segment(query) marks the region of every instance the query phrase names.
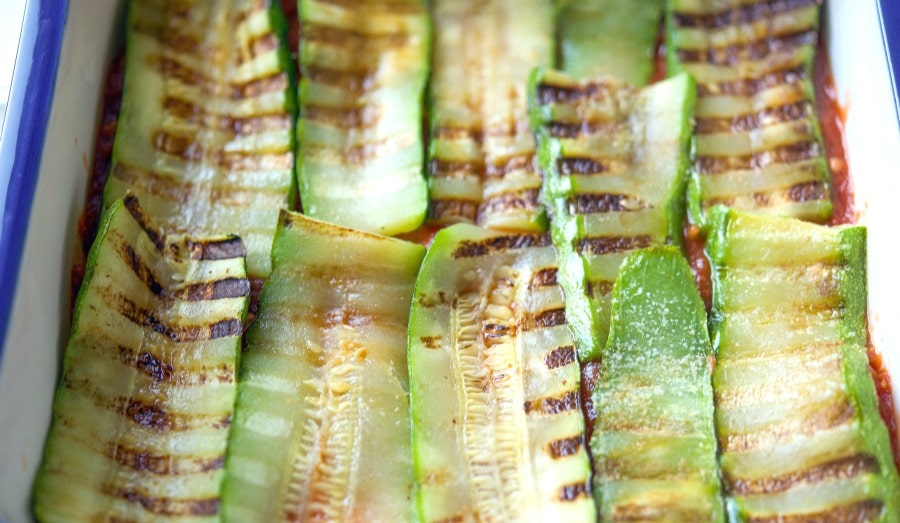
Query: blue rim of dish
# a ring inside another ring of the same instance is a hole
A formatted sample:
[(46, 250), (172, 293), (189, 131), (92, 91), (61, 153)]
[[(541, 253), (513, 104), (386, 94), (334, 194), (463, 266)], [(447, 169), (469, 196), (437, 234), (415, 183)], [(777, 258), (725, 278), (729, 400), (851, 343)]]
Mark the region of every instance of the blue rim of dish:
[(892, 80), (892, 84), (895, 104), (895, 110), (897, 114), (898, 120), (900, 120), (900, 91), (898, 91), (898, 82), (900, 74), (900, 5), (894, 0), (878, 0), (879, 15), (881, 24), (885, 50)]
[(27, 0), (21, 34), (0, 148), (0, 158), (11, 159), (11, 166), (0, 174), (0, 186), (5, 187), (5, 199), (0, 200), (0, 293), (0, 367), (2, 362), (19, 272), (32, 206), (56, 80), (59, 59), (68, 9), (69, 0)]

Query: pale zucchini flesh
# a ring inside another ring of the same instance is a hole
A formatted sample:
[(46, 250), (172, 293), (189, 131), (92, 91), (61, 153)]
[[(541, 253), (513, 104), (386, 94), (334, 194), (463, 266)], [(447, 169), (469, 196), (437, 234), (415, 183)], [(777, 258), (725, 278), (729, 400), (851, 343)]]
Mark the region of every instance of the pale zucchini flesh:
[(413, 453), (418, 514), (420, 521), (596, 521), (596, 510), (590, 495), (590, 467), (586, 447), (580, 393), (580, 374), (573, 338), (566, 324), (563, 294), (556, 282), (556, 255), (548, 237), (543, 234), (500, 234), (468, 224), (458, 224), (438, 232), (418, 278), (410, 319), (409, 360)]
[(217, 521), (224, 457), (236, 390), (235, 374), (240, 351), (242, 326), (250, 292), (242, 243), (237, 237), (199, 238), (160, 235), (132, 194), (112, 203), (102, 219), (98, 235), (89, 255), (85, 277), (77, 298), (71, 332), (54, 401), (52, 422), (34, 489), (34, 515), (40, 521)]
[(279, 209), (290, 207), (294, 175), (294, 121), (295, 117), (294, 70), (284, 41), (285, 21), (277, 1), (231, 0), (131, 0), (128, 13), (124, 89), (109, 177), (103, 194), (106, 207), (131, 190), (165, 230), (199, 235), (238, 234), (248, 250), (248, 270), (251, 277), (264, 278), (270, 270), (269, 254)]
[(301, 79), (299, 92), (300, 118), (298, 126), (299, 151), (297, 172), (303, 209), (311, 217), (354, 228), (389, 235), (413, 231), (424, 221), (427, 205), (427, 184), (423, 173), (422, 103), (427, 79), (430, 42), (430, 24), (424, 0), (381, 0), (369, 2), (332, 2), (324, 0), (300, 0), (301, 33), (300, 50)]
[(866, 320), (865, 227), (828, 228), (788, 218), (767, 217), (716, 207), (711, 212), (708, 249), (713, 269), (712, 337), (718, 357), (714, 377), (716, 420), (724, 482), (731, 516), (736, 521), (897, 521), (900, 516), (900, 485), (887, 430), (879, 415), (877, 399), (866, 352)]
[(416, 274), (425, 250), (420, 245), (324, 223), (295, 213), (283, 212), (273, 246), (273, 270), (261, 293), (258, 316), (248, 332), (227, 459), (222, 498), (223, 521), (253, 522), (325, 520), (332, 521), (408, 521), (412, 516), (412, 477), (406, 357), (407, 321)]
[(694, 83), (686, 74), (640, 89), (635, 89), (622, 81), (609, 78), (594, 80), (577, 80), (557, 71), (537, 69), (530, 80), (530, 118), (539, 143), (538, 162), (544, 177), (543, 198), (548, 204), (553, 242), (560, 253), (560, 282), (566, 293), (567, 316), (575, 334), (581, 361), (595, 359), (606, 340), (609, 327), (609, 306), (610, 294), (622, 259), (630, 250), (661, 244), (680, 244), (684, 212), (682, 203), (689, 161), (691, 120), (694, 104)]
[(518, 231), (539, 231), (546, 229), (546, 218), (539, 200), (541, 177), (534, 165), (535, 141), (528, 124), (526, 83), (533, 66), (552, 66), (554, 59), (554, 2), (549, 0), (437, 0), (432, 3), (434, 26), (433, 70), (430, 86), (430, 142), (428, 156), (430, 195), (429, 217), (432, 222), (440, 224), (467, 222), (489, 228)]

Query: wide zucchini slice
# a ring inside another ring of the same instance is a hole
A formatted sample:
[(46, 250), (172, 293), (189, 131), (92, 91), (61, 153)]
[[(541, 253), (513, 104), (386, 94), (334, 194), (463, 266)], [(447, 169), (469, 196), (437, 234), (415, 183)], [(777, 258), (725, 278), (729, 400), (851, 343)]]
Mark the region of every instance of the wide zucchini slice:
[(590, 472), (581, 407), (579, 370), (573, 339), (565, 320), (563, 293), (556, 283), (557, 267), (555, 252), (546, 234), (501, 234), (467, 224), (458, 224), (437, 233), (418, 277), (410, 320), (409, 337), (410, 390), (417, 505), (421, 521), (595, 521), (596, 515), (589, 488)]
[(423, 172), (422, 103), (427, 78), (430, 31), (428, 14), (423, 0), (379, 0), (364, 2), (334, 2), (326, 0), (300, 0), (301, 34), (299, 55), (301, 68), (298, 175), (303, 210), (308, 216), (349, 227), (390, 235), (414, 230), (423, 222), (427, 206), (427, 186)]
[(53, 417), (34, 491), (34, 510), (38, 521), (216, 521), (226, 446), (236, 392), (235, 375), (250, 288), (246, 275), (244, 249), (238, 237), (197, 239), (178, 235), (162, 236), (132, 194), (114, 202), (105, 213), (87, 262), (85, 277), (76, 301), (73, 323), (53, 408)]
[(606, 76), (619, 79), (636, 86), (646, 85), (653, 75), (655, 64), (654, 57), (665, 0), (559, 0), (558, 33), (560, 62), (558, 66), (561, 70), (577, 78), (591, 78)]
[(544, 177), (543, 196), (551, 216), (552, 237), (560, 255), (560, 282), (566, 293), (567, 317), (575, 333), (582, 361), (595, 358), (606, 341), (609, 325), (610, 296), (619, 266), (629, 251), (653, 245), (680, 242), (684, 212), (682, 203), (689, 160), (691, 126), (694, 104), (694, 82), (685, 74), (639, 90), (615, 79), (575, 80), (560, 72), (538, 68), (533, 74), (530, 84), (530, 116), (539, 144), (538, 162)]
[(613, 292), (609, 341), (601, 353), (602, 368), (591, 398), (597, 417), (590, 444), (594, 466), (594, 491), (602, 521), (652, 521), (725, 522), (725, 513), (721, 495), (713, 412), (712, 368), (714, 360), (706, 323), (706, 312), (687, 262), (676, 247), (655, 247), (633, 252), (623, 262)]
[(695, 122), (696, 154), (690, 188), (690, 208), (692, 220), (703, 225), (707, 210), (718, 203), (735, 208), (820, 222), (827, 221), (832, 213), (829, 172), (815, 108), (812, 67), (818, 37), (820, 0), (769, 1), (668, 0), (666, 35), (667, 64), (670, 75), (688, 71), (697, 81), (698, 97)]
[(284, 41), (285, 21), (276, 0), (248, 0), (218, 1), (132, 0), (129, 4), (123, 98), (108, 181), (103, 195), (106, 207), (130, 190), (164, 229), (197, 235), (239, 234), (247, 249), (249, 276), (263, 279), (270, 271), (270, 251), (279, 209), (290, 206), (294, 167), (294, 122), (296, 105), (292, 64)]
[(738, 521), (897, 521), (900, 517), (900, 484), (885, 426), (879, 416), (877, 400), (866, 353), (866, 230), (862, 227), (827, 228), (793, 219), (761, 216), (716, 207), (712, 210), (710, 236), (707, 245), (713, 268), (713, 340), (718, 354), (714, 380), (717, 428), (724, 479), (732, 515)]
[(550, 0), (434, 0), (432, 4), (435, 30), (430, 98), (431, 139), (428, 152), (430, 183), (430, 220), (440, 224), (470, 222), (489, 228), (520, 231), (539, 231), (546, 229), (546, 217), (538, 200), (542, 180), (534, 165), (535, 141), (528, 126), (526, 82), (533, 66), (551, 66), (554, 60), (554, 2)]
[(222, 499), (223, 520), (239, 522), (308, 521), (406, 521), (412, 517), (412, 474), (406, 355), (407, 323), (415, 278), (426, 249), (420, 245), (337, 226), (285, 211), (281, 216), (273, 247), (273, 270), (261, 293), (258, 317), (249, 330), (227, 459)]

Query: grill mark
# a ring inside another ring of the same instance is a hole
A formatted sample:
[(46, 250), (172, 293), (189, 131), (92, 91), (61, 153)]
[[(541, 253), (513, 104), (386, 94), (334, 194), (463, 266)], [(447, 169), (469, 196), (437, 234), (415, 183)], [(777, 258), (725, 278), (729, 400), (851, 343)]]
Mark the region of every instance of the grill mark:
[(185, 243), (190, 252), (191, 258), (195, 260), (214, 261), (225, 260), (246, 257), (246, 251), (242, 241), (238, 236), (230, 236), (224, 239), (208, 240), (189, 240)]
[(742, 133), (762, 128), (766, 126), (808, 118), (811, 113), (811, 107), (808, 101), (803, 100), (775, 107), (767, 108), (757, 112), (738, 115), (733, 117), (715, 118), (696, 118), (695, 131), (698, 134), (727, 133)]
[(231, 98), (234, 100), (241, 100), (251, 98), (255, 98), (265, 94), (276, 92), (283, 92), (289, 89), (290, 83), (288, 74), (283, 72), (276, 72), (264, 77), (252, 79), (242, 83), (234, 83), (230, 84)]
[(780, 85), (796, 85), (808, 80), (808, 73), (803, 65), (769, 72), (753, 78), (742, 78), (737, 80), (714, 83), (698, 83), (697, 87), (699, 96), (729, 95), (736, 96), (754, 96), (765, 90)]
[(576, 501), (581, 498), (585, 498), (589, 497), (589, 486), (585, 483), (576, 483), (567, 485), (560, 488), (558, 496), (559, 501), (570, 502)]
[(193, 35), (186, 33), (180, 31), (169, 24), (164, 28), (154, 24), (148, 24), (137, 22), (130, 25), (130, 30), (138, 34), (142, 34), (151, 38), (161, 47), (169, 50), (177, 54), (195, 54), (203, 52), (201, 41)]
[(558, 268), (548, 268), (546, 269), (542, 269), (534, 273), (530, 285), (532, 289), (546, 287), (554, 286), (558, 285)]
[(677, 55), (679, 60), (685, 63), (707, 63), (719, 66), (733, 66), (746, 61), (760, 60), (779, 52), (791, 51), (804, 46), (811, 46), (816, 44), (818, 33), (815, 29), (807, 29), (782, 35), (768, 37), (745, 44), (736, 44), (720, 47), (700, 50), (696, 49), (677, 49)]
[(435, 221), (468, 221), (474, 223), (477, 215), (479, 203), (477, 201), (461, 199), (451, 199), (432, 199), (429, 203), (429, 219)]
[(533, 160), (535, 156), (531, 153), (526, 153), (507, 158), (496, 162), (488, 162), (485, 167), (485, 176), (490, 177), (504, 178), (511, 172), (523, 170), (532, 174), (536, 172)]
[(582, 447), (583, 443), (583, 433), (572, 437), (558, 439), (553, 441), (549, 445), (549, 452), (552, 458), (557, 459), (578, 453)]
[(424, 336), (420, 338), (420, 340), (423, 346), (427, 349), (432, 350), (436, 350), (441, 348), (441, 336)]
[(740, 156), (697, 156), (695, 164), (701, 175), (714, 175), (736, 170), (747, 170), (762, 169), (772, 165), (786, 163), (795, 163), (819, 157), (822, 155), (820, 145), (815, 140), (799, 142)]
[(604, 296), (610, 294), (614, 286), (614, 281), (604, 280), (599, 280), (597, 281), (587, 281), (585, 291), (587, 296)]
[(176, 369), (172, 363), (164, 360), (148, 351), (138, 351), (129, 347), (118, 345), (116, 349), (120, 363), (126, 366), (132, 367), (148, 376), (156, 382), (169, 382), (175, 385), (182, 386), (203, 385), (207, 383), (214, 382), (225, 384), (234, 382), (235, 369), (233, 365), (225, 364), (217, 366), (204, 366), (194, 369)]
[(566, 319), (565, 308), (558, 308), (545, 310), (538, 313), (527, 315), (520, 328), (524, 331), (537, 329), (548, 328), (566, 324)]
[(567, 157), (558, 159), (557, 165), (559, 172), (564, 175), (589, 175), (608, 172), (611, 170), (609, 165), (594, 159), (588, 158)]
[(273, 33), (266, 33), (252, 37), (245, 47), (237, 53), (237, 63), (240, 64), (247, 62), (267, 53), (277, 50), (280, 45), (279, 39)]
[(579, 254), (602, 255), (613, 253), (619, 253), (636, 249), (648, 247), (652, 244), (652, 238), (648, 235), (642, 235), (638, 236), (621, 236), (599, 237), (590, 237), (581, 239), (575, 241), (575, 248)]
[(174, 368), (172, 364), (161, 360), (148, 351), (145, 351), (137, 355), (130, 349), (120, 345), (119, 349), (120, 361), (134, 367), (145, 374), (151, 377), (154, 381), (158, 382), (167, 380), (171, 378), (174, 372)]
[(548, 234), (513, 234), (509, 235), (496, 236), (479, 241), (463, 240), (459, 245), (452, 253), (452, 258), (456, 259), (463, 258), (471, 258), (485, 256), (497, 252), (503, 252), (534, 247), (544, 247), (552, 245)]
[(869, 499), (815, 513), (754, 517), (747, 518), (747, 523), (804, 523), (808, 522), (823, 523), (868, 523), (877, 520), (882, 514), (884, 506), (881, 501)]
[(138, 472), (146, 472), (156, 475), (170, 476), (201, 473), (224, 469), (224, 455), (212, 458), (188, 458), (166, 454), (154, 454), (141, 449), (128, 447), (118, 444), (109, 448), (106, 455), (121, 465), (132, 469)]
[(548, 369), (555, 369), (561, 367), (567, 366), (576, 362), (576, 351), (574, 346), (562, 346), (555, 349), (548, 354), (545, 359), (545, 363)]
[(643, 209), (647, 207), (645, 203), (636, 197), (624, 194), (602, 193), (592, 193), (588, 194), (579, 194), (569, 198), (567, 201), (569, 215), (576, 215), (629, 211), (635, 211)]
[(154, 245), (158, 251), (162, 252), (164, 244), (164, 238), (158, 231), (150, 226), (150, 219), (141, 206), (137, 197), (129, 191), (123, 198), (123, 204), (150, 240)]
[(270, 114), (247, 117), (235, 117), (227, 115), (217, 115), (208, 113), (204, 108), (189, 101), (167, 96), (163, 103), (163, 109), (173, 116), (186, 122), (217, 130), (234, 133), (234, 135), (240, 137), (263, 132), (290, 129), (291, 125), (291, 120), (288, 114)]
[(132, 503), (141, 505), (147, 511), (160, 516), (213, 516), (218, 513), (219, 503), (219, 498), (193, 499), (175, 499), (163, 497), (154, 497), (135, 489), (118, 488), (109, 493), (115, 497), (120, 498)]
[(558, 104), (571, 104), (586, 99), (602, 98), (608, 96), (613, 89), (612, 84), (605, 82), (582, 82), (584, 83), (565, 85), (566, 86), (542, 83), (537, 86), (536, 98), (539, 105)]
[(605, 121), (584, 121), (573, 123), (554, 121), (550, 121), (542, 127), (551, 137), (573, 139), (585, 136), (593, 136), (597, 135), (612, 136), (621, 132), (625, 129), (625, 123), (621, 121)]
[(407, 133), (386, 138), (378, 141), (352, 146), (343, 151), (343, 156), (346, 163), (353, 165), (364, 165), (368, 162), (396, 153), (414, 144), (416, 139), (416, 135), (412, 133)]
[(313, 121), (317, 123), (329, 125), (345, 130), (356, 129), (369, 129), (381, 120), (381, 116), (372, 106), (356, 107), (329, 107), (322, 105), (314, 105), (306, 104), (301, 111), (303, 119)]
[(789, 200), (795, 202), (801, 202), (830, 199), (830, 194), (827, 185), (823, 180), (813, 181), (796, 184), (792, 186), (786, 191), (786, 195)]
[(383, 52), (405, 46), (410, 42), (410, 35), (406, 33), (372, 34), (367, 34), (357, 30), (304, 21), (302, 30), (304, 41), (313, 42), (317, 44), (338, 47), (351, 52), (356, 52), (364, 50), (372, 52)]
[(148, 405), (138, 400), (132, 399), (127, 404), (124, 410), (124, 414), (137, 424), (147, 428), (162, 432), (172, 430), (176, 427), (176, 420), (160, 407), (155, 405)]
[(480, 178), (482, 174), (486, 171), (486, 167), (484, 163), (480, 161), (468, 161), (448, 160), (436, 158), (429, 163), (429, 174), (433, 177), (454, 177), (475, 176)]
[(822, 0), (764, 0), (724, 9), (718, 12), (698, 14), (692, 13), (674, 12), (674, 19), (676, 26), (683, 27), (714, 29), (729, 25), (742, 25), (791, 11), (815, 5), (821, 5)]
[(506, 192), (491, 196), (485, 199), (479, 207), (477, 215), (479, 220), (482, 220), (489, 216), (522, 212), (537, 212), (541, 207), (538, 200), (539, 194), (539, 189), (535, 188), (514, 192)]
[(324, 85), (340, 88), (351, 93), (360, 94), (370, 91), (376, 86), (374, 71), (370, 69), (354, 70), (345, 70), (333, 68), (322, 64), (313, 63), (303, 66), (303, 77), (310, 81)]
[(218, 149), (208, 149), (198, 142), (195, 135), (187, 136), (181, 136), (164, 131), (157, 131), (152, 138), (152, 145), (158, 151), (178, 157), (185, 161), (200, 162), (207, 162), (230, 171), (292, 169), (293, 165), (293, 152), (277, 153), (237, 152), (228, 152)]
[(833, 402), (799, 421), (796, 425), (776, 426), (747, 434), (732, 434), (720, 439), (720, 445), (722, 452), (739, 452), (756, 449), (774, 439), (776, 444), (800, 435), (810, 436), (819, 431), (835, 428), (843, 425), (855, 419), (854, 406), (845, 397), (837, 402)]
[(156, 68), (164, 77), (175, 79), (188, 86), (198, 87), (205, 94), (212, 95), (216, 94), (218, 85), (204, 73), (177, 61), (169, 57), (153, 56), (149, 56), (147, 60), (150, 66)]
[(877, 474), (880, 469), (879, 464), (876, 458), (867, 454), (858, 454), (814, 466), (803, 470), (780, 476), (749, 480), (731, 477), (725, 472), (724, 479), (727, 486), (732, 493), (738, 495), (747, 495), (770, 494), (784, 492), (800, 484), (813, 484), (825, 482), (850, 479), (865, 474)]
[(182, 292), (182, 299), (189, 301), (205, 301), (244, 297), (249, 296), (250, 292), (250, 283), (248, 279), (244, 278), (226, 278), (220, 280), (202, 283), (194, 284), (186, 286)]
[(147, 328), (178, 343), (204, 341), (233, 336), (239, 336), (242, 332), (242, 324), (240, 320), (235, 318), (224, 319), (214, 323), (195, 325), (170, 325), (164, 322), (154, 313), (141, 308), (131, 301), (123, 296), (118, 296), (118, 309), (120, 314), (138, 326)]
[(157, 282), (150, 269), (133, 247), (122, 238), (122, 242), (116, 245), (117, 251), (122, 259), (139, 279), (149, 290), (153, 294), (158, 298), (163, 296), (164, 290), (162, 286)]
[(483, 129), (479, 127), (473, 128), (446, 125), (442, 125), (435, 128), (432, 132), (432, 136), (434, 140), (457, 141), (461, 141), (465, 140), (477, 143), (482, 145), (484, 138), (484, 133)]
[(558, 397), (546, 397), (533, 400), (525, 400), (523, 407), (527, 415), (533, 412), (542, 414), (553, 415), (578, 409), (579, 403), (579, 394), (575, 391), (569, 391)]

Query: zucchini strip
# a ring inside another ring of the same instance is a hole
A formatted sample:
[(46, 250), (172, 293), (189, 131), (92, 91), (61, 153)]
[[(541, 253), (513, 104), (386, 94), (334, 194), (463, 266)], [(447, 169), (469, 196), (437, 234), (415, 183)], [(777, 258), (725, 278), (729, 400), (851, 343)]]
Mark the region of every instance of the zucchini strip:
[(602, 521), (660, 521), (725, 522), (725, 513), (721, 493), (713, 410), (712, 367), (714, 359), (706, 324), (706, 313), (688, 265), (678, 249), (673, 247), (656, 247), (630, 253), (623, 263), (613, 291), (610, 334), (608, 343), (602, 352), (602, 368), (599, 382), (592, 395), (592, 403), (597, 412), (597, 419), (591, 439), (591, 449), (594, 462), (594, 491)]
[(755, 2), (706, 0), (668, 0), (666, 31), (666, 47), (669, 75), (687, 71), (697, 80), (698, 96), (695, 127), (696, 155), (689, 190), (689, 209), (693, 222), (703, 225), (709, 208), (717, 204), (774, 215), (788, 216), (818, 222), (826, 222), (832, 213), (829, 171), (815, 108), (812, 75), (819, 25), (820, 0), (760, 0)]
[(54, 401), (53, 416), (34, 490), (34, 512), (39, 521), (216, 521), (227, 438), (236, 391), (235, 375), (250, 288), (246, 275), (244, 249), (238, 237), (195, 239), (177, 235), (161, 236), (133, 195), (128, 194), (107, 209), (88, 258), (85, 277), (76, 302), (72, 328)]
[(293, 184), (295, 103), (293, 68), (284, 40), (285, 22), (277, 1), (237, 0), (200, 1), (132, 0), (129, 5), (124, 90), (111, 167), (103, 198), (106, 207), (131, 190), (165, 230), (200, 235), (239, 234), (247, 249), (249, 276), (263, 279), (270, 271), (270, 250), (279, 209), (289, 207)]
[(552, 0), (434, 0), (435, 38), (430, 96), (431, 139), (428, 153), (431, 197), (429, 216), (436, 223), (470, 222), (489, 228), (530, 232), (546, 229), (544, 210), (538, 199), (542, 179), (534, 165), (535, 141), (528, 127), (526, 82), (533, 67), (552, 64), (554, 57), (554, 8)]
[(325, 0), (300, 0), (301, 35), (300, 56), (301, 77), (299, 99), (301, 119), (298, 126), (299, 153), (298, 178), (304, 212), (312, 217), (353, 228), (390, 235), (412, 231), (424, 221), (427, 205), (427, 187), (423, 173), (422, 102), (427, 78), (430, 37), (429, 17), (423, 0), (379, 0), (367, 2), (336, 2)]
[(458, 224), (438, 232), (417, 280), (409, 331), (410, 396), (413, 428), (413, 446), (418, 514), (421, 521), (595, 521), (596, 512), (589, 490), (590, 472), (581, 409), (580, 374), (572, 336), (566, 324), (563, 293), (556, 283), (557, 268), (555, 252), (546, 234), (502, 235), (468, 224)]
[(730, 513), (736, 521), (897, 521), (900, 516), (900, 485), (886, 429), (881, 419), (866, 352), (866, 230), (862, 227), (828, 228), (792, 219), (761, 216), (717, 207), (711, 211), (708, 249), (713, 269), (713, 301), (712, 336), (718, 356), (714, 379), (717, 430)]
[(551, 216), (552, 239), (560, 254), (560, 282), (566, 294), (567, 317), (575, 333), (581, 361), (595, 359), (606, 340), (609, 327), (610, 294), (622, 260), (632, 249), (668, 243), (679, 244), (684, 213), (682, 201), (689, 162), (690, 122), (694, 105), (694, 83), (687, 74), (638, 90), (618, 80), (608, 79), (577, 81), (560, 72), (539, 69), (534, 72), (530, 84), (530, 107), (531, 123), (539, 142), (538, 163), (544, 177), (543, 196)]
[(282, 212), (273, 247), (273, 272), (262, 289), (258, 316), (248, 332), (232, 432), (230, 437), (222, 499), (223, 520), (239, 522), (308, 521), (407, 521), (412, 515), (412, 474), (406, 355), (407, 325), (414, 281), (426, 249), (420, 245), (328, 224), (294, 213)]
[(638, 87), (646, 85), (653, 74), (655, 63), (654, 59), (665, 0), (560, 0), (560, 12), (558, 18), (558, 31), (560, 62), (558, 68), (576, 78), (612, 77)]

